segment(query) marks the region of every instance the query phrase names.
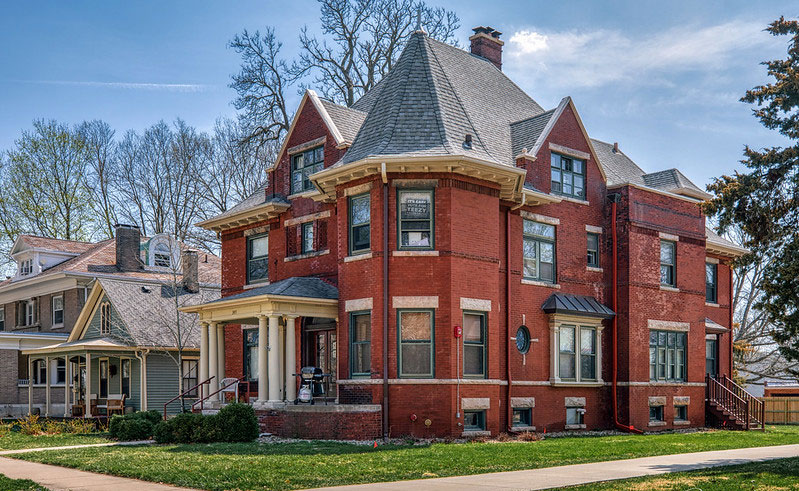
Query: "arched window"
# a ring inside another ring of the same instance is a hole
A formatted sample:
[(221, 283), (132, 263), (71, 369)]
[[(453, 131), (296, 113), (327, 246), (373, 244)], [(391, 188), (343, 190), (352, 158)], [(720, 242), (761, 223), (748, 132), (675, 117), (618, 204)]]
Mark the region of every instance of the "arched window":
[(153, 252), (153, 265), (159, 267), (171, 267), (171, 251), (168, 244), (163, 242), (160, 242), (155, 245)]
[(110, 334), (111, 330), (111, 308), (110, 303), (106, 302), (101, 305), (100, 330), (100, 334), (105, 335)]

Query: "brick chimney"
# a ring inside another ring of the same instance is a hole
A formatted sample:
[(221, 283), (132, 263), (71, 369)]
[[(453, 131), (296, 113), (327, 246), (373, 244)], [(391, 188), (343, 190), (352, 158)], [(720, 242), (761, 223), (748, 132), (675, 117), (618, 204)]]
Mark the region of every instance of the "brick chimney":
[(472, 42), (470, 50), (472, 54), (482, 57), (492, 62), (498, 69), (502, 70), (502, 47), (505, 43), (499, 39), (502, 33), (490, 27), (484, 27), (481, 26), (473, 28), (474, 34), (468, 39)]
[(195, 293), (199, 292), (198, 254), (197, 251), (191, 250), (187, 250), (182, 253), (181, 259), (183, 278), (183, 286), (186, 291), (191, 293)]
[(116, 259), (116, 267), (121, 271), (135, 271), (143, 269), (140, 253), (141, 235), (139, 227), (135, 225), (115, 224), (115, 231)]

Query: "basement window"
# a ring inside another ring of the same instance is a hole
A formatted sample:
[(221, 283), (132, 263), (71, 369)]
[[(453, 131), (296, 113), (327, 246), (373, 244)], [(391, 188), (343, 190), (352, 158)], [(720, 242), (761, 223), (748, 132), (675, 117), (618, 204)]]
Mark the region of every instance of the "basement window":
[(532, 408), (513, 408), (512, 421), (512, 426), (520, 428), (524, 427), (528, 427), (532, 426)]
[(571, 428), (584, 427), (584, 421), (585, 407), (566, 407), (566, 427)]
[(656, 406), (649, 406), (649, 419), (650, 423), (656, 422), (660, 422), (664, 421), (664, 410), (663, 412), (664, 407), (661, 405)]
[(486, 417), (485, 410), (479, 410), (475, 411), (464, 411), (464, 431), (484, 431), (486, 428)]
[(688, 421), (688, 406), (684, 405), (678, 405), (674, 407), (675, 411), (674, 418), (675, 421)]

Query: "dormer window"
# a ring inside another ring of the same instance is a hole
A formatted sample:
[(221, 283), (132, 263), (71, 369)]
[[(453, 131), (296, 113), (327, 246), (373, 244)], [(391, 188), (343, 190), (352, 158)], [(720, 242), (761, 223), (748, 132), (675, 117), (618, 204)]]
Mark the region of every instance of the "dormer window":
[(551, 155), (551, 189), (552, 193), (580, 199), (585, 199), (585, 162), (586, 161), (553, 153)]
[(33, 274), (33, 259), (27, 259), (19, 262), (19, 276), (27, 276)]
[(153, 261), (154, 266), (161, 267), (167, 267), (167, 268), (171, 266), (171, 252), (169, 246), (162, 242), (157, 244), (156, 243), (153, 253), (154, 256)]
[(292, 194), (299, 193), (310, 190), (314, 187), (309, 180), (309, 176), (314, 173), (321, 171), (324, 166), (324, 146), (317, 147), (292, 156), (292, 163), (291, 167), (292, 171), (291, 190)]

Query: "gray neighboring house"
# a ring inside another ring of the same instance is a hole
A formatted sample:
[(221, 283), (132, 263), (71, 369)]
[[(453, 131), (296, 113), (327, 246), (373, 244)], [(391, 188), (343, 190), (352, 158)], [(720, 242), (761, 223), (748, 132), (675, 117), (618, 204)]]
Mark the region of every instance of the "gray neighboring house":
[[(5, 376), (0, 379), (0, 417), (20, 417), (35, 408), (43, 415), (60, 416), (73, 413), (72, 408), (82, 387), (75, 376), (81, 372), (79, 366), (62, 357), (50, 359), (48, 355), (29, 358), (29, 352), (39, 353), (39, 349), (72, 342), (79, 321), (92, 312), (88, 302), (96, 289), (118, 292), (117, 282), (134, 285), (143, 293), (143, 288), (160, 291), (162, 285), (185, 282), (182, 244), (163, 234), (148, 238), (141, 236), (137, 227), (118, 225), (115, 238), (94, 243), (70, 241), (27, 235), (19, 236), (10, 254), (17, 264), (17, 273), (0, 284), (0, 368)], [(219, 297), (221, 269), (219, 257), (209, 254), (194, 254), (197, 295), (206, 300)], [(151, 304), (139, 298), (142, 303), (139, 315), (120, 300), (115, 301), (114, 312), (118, 309), (126, 327), (141, 341), (143, 332), (148, 338), (159, 339), (140, 323), (154, 317), (144, 312)], [(130, 370), (132, 365), (119, 363), (111, 368), (110, 360), (102, 366), (121, 375), (121, 369)], [(180, 294), (181, 302), (191, 302), (188, 295)], [(138, 404), (132, 398), (128, 405)], [(94, 368), (101, 368), (98, 360)]]

